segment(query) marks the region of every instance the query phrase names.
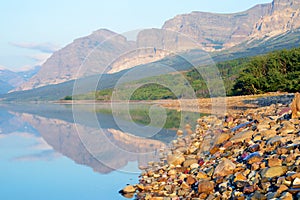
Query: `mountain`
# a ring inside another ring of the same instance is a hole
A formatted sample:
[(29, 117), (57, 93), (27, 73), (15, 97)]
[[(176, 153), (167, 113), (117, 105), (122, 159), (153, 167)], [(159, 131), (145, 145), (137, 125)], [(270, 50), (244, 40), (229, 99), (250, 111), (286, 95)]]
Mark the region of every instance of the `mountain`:
[[(124, 36), (105, 29), (101, 29), (88, 36), (74, 40), (71, 44), (56, 52), (47, 60), (38, 73), (27, 82), (18, 87), (15, 91), (27, 90), (60, 83), (97, 74), (112, 74), (137, 66), (155, 62), (162, 60), (167, 57), (171, 57), (177, 52), (188, 51), (192, 49), (200, 49), (209, 52), (218, 61), (227, 58), (241, 57), (244, 52), (246, 57), (246, 55), (254, 55), (259, 53), (299, 45), (293, 41), (297, 36), (297, 32), (300, 25), (300, 0), (275, 0), (271, 3), (258, 5), (246, 11), (232, 14), (218, 14), (202, 12), (195, 12), (179, 15), (165, 22), (161, 29), (149, 29), (143, 30), (138, 33), (135, 41), (130, 41)], [(275, 40), (279, 38), (284, 45), (278, 44)], [(252, 49), (264, 48), (256, 52)], [(283, 41), (284, 38), (288, 38), (290, 42)], [(267, 46), (273, 44), (277, 44), (277, 46)]]
[(40, 67), (41, 66), (37, 66), (34, 68), (26, 71), (16, 72), (4, 68), (0, 68), (0, 94), (5, 94), (17, 87), (21, 85), (27, 81), (34, 75), (39, 71)]

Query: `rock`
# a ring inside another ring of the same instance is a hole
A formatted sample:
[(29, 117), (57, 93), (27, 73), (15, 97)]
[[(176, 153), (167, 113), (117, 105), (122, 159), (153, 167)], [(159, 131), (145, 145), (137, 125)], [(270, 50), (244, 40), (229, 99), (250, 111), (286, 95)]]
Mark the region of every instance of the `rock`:
[(190, 167), (191, 169), (195, 169), (199, 167), (199, 164), (195, 163), (191, 164)]
[(267, 144), (270, 145), (274, 145), (278, 143), (281, 143), (283, 138), (284, 137), (278, 136), (274, 136), (276, 137), (272, 137), (272, 138), (268, 140)]
[(300, 177), (299, 179), (298, 177), (294, 179), (293, 184), (294, 187), (300, 187)]
[(289, 189), (288, 187), (284, 185), (280, 185), (278, 189), (277, 188), (277, 193), (280, 194), (285, 191)]
[(214, 183), (212, 181), (202, 180), (204, 181), (199, 181), (198, 186), (198, 193), (204, 193), (208, 194), (213, 193), (214, 189)]
[(255, 191), (255, 192), (251, 198), (251, 200), (265, 200), (268, 198), (266, 196), (259, 191)]
[(173, 169), (169, 171), (168, 174), (169, 176), (174, 175), (178, 174), (177, 173), (177, 171)]
[(293, 200), (293, 197), (291, 193), (287, 192), (283, 193), (283, 195), (278, 199), (283, 200)]
[(123, 190), (122, 190), (119, 192), (125, 194), (130, 193), (135, 193), (136, 190), (134, 186), (130, 185), (129, 185), (125, 187), (124, 186)]
[(296, 94), (295, 92), (295, 96), (292, 102), (291, 106), (292, 114), (292, 118), (295, 119), (293, 118), (298, 118), (300, 115), (300, 95), (298, 92)]
[(182, 130), (178, 130), (176, 134), (178, 135), (176, 136), (182, 136), (183, 135), (183, 131)]
[(183, 166), (184, 167), (190, 167), (191, 165), (196, 163), (197, 165), (198, 161), (199, 160), (193, 159), (188, 159), (184, 161)]
[(268, 161), (268, 166), (270, 167), (281, 166), (282, 164), (282, 160), (277, 158), (270, 158)]
[(229, 140), (230, 136), (230, 135), (226, 133), (223, 133), (221, 134), (216, 138), (215, 143), (216, 145), (224, 143), (224, 142)]
[(240, 172), (239, 172), (235, 174), (234, 182), (239, 181), (244, 181), (248, 179)]
[(264, 130), (259, 133), (261, 133), (264, 138), (265, 136), (265, 139), (268, 139), (273, 137), (276, 136), (276, 130), (272, 129), (268, 130)]
[(253, 193), (255, 190), (254, 186), (246, 186), (245, 188), (244, 186), (243, 193), (248, 194)]
[(272, 167), (263, 169), (261, 172), (261, 176), (264, 177), (269, 178), (278, 177), (284, 175), (287, 171), (287, 167), (285, 166), (275, 166), (277, 167)]
[(196, 177), (196, 178), (200, 180), (203, 179), (207, 179), (208, 177), (206, 173), (202, 171), (199, 171)]
[(181, 185), (181, 188), (184, 189), (190, 189), (190, 186), (185, 182), (184, 181)]
[(236, 165), (231, 161), (230, 160), (225, 158), (226, 159), (223, 159), (215, 169), (214, 173), (214, 177), (221, 176), (226, 176), (232, 174), (234, 169), (236, 168)]
[(230, 140), (232, 143), (243, 142), (248, 139), (251, 139), (252, 137), (255, 133), (255, 132), (251, 130), (248, 130), (240, 132), (233, 136)]
[(258, 151), (260, 147), (259, 144), (255, 144), (249, 147), (249, 151), (253, 153), (254, 152)]
[(169, 155), (167, 156), (167, 160), (168, 164), (169, 164), (176, 165), (174, 166), (180, 165), (185, 161), (185, 157), (181, 154), (177, 154), (173, 155)]
[(186, 180), (186, 182), (188, 185), (192, 185), (197, 182), (195, 178), (191, 176), (188, 176)]

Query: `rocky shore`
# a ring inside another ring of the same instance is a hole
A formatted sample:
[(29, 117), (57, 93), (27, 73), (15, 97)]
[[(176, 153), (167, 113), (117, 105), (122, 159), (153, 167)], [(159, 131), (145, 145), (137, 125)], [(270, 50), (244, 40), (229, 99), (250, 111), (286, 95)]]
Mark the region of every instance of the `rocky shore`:
[(253, 200), (266, 199), (283, 199), (287, 200), (300, 199), (300, 123), (299, 119), (300, 103), (300, 96), (297, 95), (291, 106), (290, 101), (228, 114), (224, 117), (206, 116), (198, 119), (196, 129), (192, 131), (188, 124), (185, 131), (178, 131), (178, 138), (174, 140), (170, 148), (161, 152), (161, 162), (150, 162), (148, 167), (140, 174), (139, 184), (126, 186), (121, 192), (126, 196), (131, 197), (135, 195), (136, 199), (162, 200), (167, 199), (177, 200), (182, 199), (249, 199)]

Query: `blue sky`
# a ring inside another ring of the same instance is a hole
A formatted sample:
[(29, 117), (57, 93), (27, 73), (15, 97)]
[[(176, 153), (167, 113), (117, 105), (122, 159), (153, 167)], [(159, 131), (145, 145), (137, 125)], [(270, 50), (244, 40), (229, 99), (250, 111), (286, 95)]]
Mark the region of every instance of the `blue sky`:
[(95, 30), (102, 28), (106, 28), (119, 33), (146, 28), (158, 28), (162, 26), (165, 20), (169, 19), (178, 14), (188, 13), (194, 11), (203, 11), (221, 13), (229, 13), (243, 11), (257, 4), (271, 2), (271, 0), (189, 0), (182, 1), (166, 0), (153, 0), (149, 1), (133, 0), (110, 0), (106, 1), (100, 0), (42, 0), (27, 0), (25, 1), (13, 0), (1, 1), (0, 6), (0, 23), (1, 27), (0, 38), (0, 66), (13, 70), (17, 70), (26, 69), (43, 62), (54, 51), (66, 45), (75, 39), (89, 34)]

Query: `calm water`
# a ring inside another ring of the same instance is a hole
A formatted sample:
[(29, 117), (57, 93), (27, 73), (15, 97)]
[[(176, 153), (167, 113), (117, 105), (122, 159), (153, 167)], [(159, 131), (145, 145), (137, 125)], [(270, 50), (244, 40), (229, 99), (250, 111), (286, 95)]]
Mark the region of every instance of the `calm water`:
[[(166, 146), (175, 136), (175, 131), (170, 129), (163, 129), (155, 134), (152, 133), (157, 131), (157, 126), (144, 126), (149, 122), (149, 116), (143, 116), (144, 111), (137, 109), (130, 113), (133, 117), (129, 120), (121, 109), (112, 116), (112, 112), (104, 107), (96, 108), (92, 106), (79, 106), (72, 109), (72, 106), (60, 105), (1, 105), (0, 110), (0, 177), (1, 183), (0, 188), (0, 199), (26, 199), (31, 200), (52, 199), (125, 199), (117, 192), (127, 184), (133, 184), (138, 182), (139, 165), (144, 165), (149, 161), (158, 159), (158, 150)], [(168, 126), (172, 127), (172, 122), (176, 122), (176, 117), (172, 116), (168, 122)], [(135, 126), (139, 123), (145, 125)], [(138, 123), (132, 123), (132, 119)]]

